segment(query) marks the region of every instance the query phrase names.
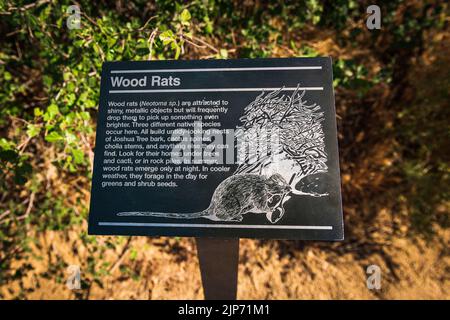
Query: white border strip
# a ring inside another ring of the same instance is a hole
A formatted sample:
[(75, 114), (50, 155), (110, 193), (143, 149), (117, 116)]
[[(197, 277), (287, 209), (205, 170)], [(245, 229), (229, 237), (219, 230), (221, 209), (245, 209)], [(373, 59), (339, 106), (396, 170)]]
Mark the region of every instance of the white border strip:
[(254, 67), (232, 68), (207, 68), (185, 69), (154, 69), (132, 70), (111, 70), (111, 74), (130, 73), (164, 73), (187, 72), (228, 72), (251, 71), (261, 71), (284, 70), (321, 70), (323, 66), (299, 66), (295, 67)]
[(331, 230), (334, 228), (331, 226), (321, 226), (281, 225), (247, 225), (225, 224), (193, 224), (171, 223), (147, 223), (125, 222), (99, 222), (98, 225), (101, 226), (112, 226), (135, 227), (174, 227), (197, 228), (226, 228), (249, 229), (269, 229), (306, 230)]
[[(277, 88), (216, 88), (194, 89), (154, 89), (138, 90), (140, 89), (134, 90), (109, 90), (109, 93), (162, 93), (167, 92), (171, 93), (176, 92), (240, 92), (245, 91), (249, 92), (256, 91), (273, 91), (281, 89), (279, 87)], [(325, 88), (321, 87), (299, 87), (298, 90), (312, 91), (321, 91)], [(292, 91), (297, 90), (297, 87), (286, 87), (281, 90), (283, 91)]]

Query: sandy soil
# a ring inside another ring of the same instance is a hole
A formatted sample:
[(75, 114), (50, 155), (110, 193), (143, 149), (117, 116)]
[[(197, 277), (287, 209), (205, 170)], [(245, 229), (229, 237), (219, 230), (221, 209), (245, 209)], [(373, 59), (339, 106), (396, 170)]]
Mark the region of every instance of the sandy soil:
[[(439, 241), (428, 242), (397, 237), (377, 250), (361, 247), (355, 252), (350, 242), (341, 244), (327, 243), (318, 244), (296, 241), (264, 241), (241, 239), (238, 299), (450, 299), (449, 257), (448, 252), (449, 231), (438, 233)], [(98, 237), (99, 242), (111, 240), (123, 242), (115, 248), (106, 249), (102, 252), (89, 254), (89, 246), (83, 245), (79, 239), (79, 230), (72, 230), (68, 234), (52, 231), (37, 235), (37, 240), (33, 247), (34, 258), (30, 262), (34, 269), (27, 277), (0, 289), (5, 298), (13, 298), (21, 289), (28, 292), (27, 299), (69, 299), (78, 298), (101, 299), (202, 299), (203, 295), (194, 239), (188, 238), (179, 239), (134, 237), (130, 241), (124, 237)], [(81, 265), (81, 278), (88, 284), (81, 290), (69, 290), (65, 284), (68, 274), (52, 274), (51, 270), (62, 263), (66, 265)], [(366, 285), (366, 267), (372, 264), (380, 265), (382, 273), (381, 290), (369, 290)], [(88, 255), (95, 258), (97, 271), (106, 265), (105, 275), (98, 271), (98, 282), (93, 278), (83, 279), (83, 270), (90, 269)]]

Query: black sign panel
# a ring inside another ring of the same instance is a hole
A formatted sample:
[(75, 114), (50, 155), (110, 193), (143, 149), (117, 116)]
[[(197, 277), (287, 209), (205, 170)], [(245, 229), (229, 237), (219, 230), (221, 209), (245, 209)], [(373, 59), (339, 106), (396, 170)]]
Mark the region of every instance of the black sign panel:
[(129, 62), (108, 62), (103, 65), (88, 234), (106, 235), (203, 236), (324, 240), (343, 240), (343, 230), (339, 169), (331, 58), (291, 58), (277, 59)]

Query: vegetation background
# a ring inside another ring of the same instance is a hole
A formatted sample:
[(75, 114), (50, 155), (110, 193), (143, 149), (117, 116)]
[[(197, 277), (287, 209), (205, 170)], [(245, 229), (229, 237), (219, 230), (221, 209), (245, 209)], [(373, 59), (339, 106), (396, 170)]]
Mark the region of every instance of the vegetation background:
[[(142, 299), (203, 298), (194, 241), (188, 238), (98, 237), (87, 235), (87, 219), (101, 66), (103, 61), (120, 60), (193, 59), (322, 56), (333, 57), (346, 236), (342, 243), (241, 240), (238, 298), (304, 299), (308, 298), (450, 298), (449, 292), (450, 124), (449, 88), (450, 77), (449, 4), (445, 1), (376, 1), (382, 12), (381, 30), (367, 30), (366, 9), (373, 1), (322, 0), (272, 1), (253, 0), (133, 1), (0, 0), (0, 299), (63, 298), (88, 299), (133, 298)], [(369, 291), (366, 286), (366, 267), (377, 263), (382, 269), (382, 289)], [(79, 265), (82, 273), (82, 289), (70, 290), (65, 286), (68, 265)], [(67, 29), (68, 5), (77, 4), (81, 11), (80, 29)]]

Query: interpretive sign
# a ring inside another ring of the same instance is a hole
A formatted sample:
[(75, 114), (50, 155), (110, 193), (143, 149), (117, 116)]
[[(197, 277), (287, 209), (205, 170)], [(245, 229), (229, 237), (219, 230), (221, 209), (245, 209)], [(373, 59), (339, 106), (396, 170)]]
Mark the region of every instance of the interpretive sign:
[(343, 226), (331, 58), (291, 58), (278, 59), (123, 62), (108, 62), (103, 65), (89, 221), (89, 233), (107, 235), (145, 235), (242, 237), (288, 239), (343, 240)]

